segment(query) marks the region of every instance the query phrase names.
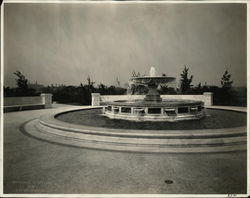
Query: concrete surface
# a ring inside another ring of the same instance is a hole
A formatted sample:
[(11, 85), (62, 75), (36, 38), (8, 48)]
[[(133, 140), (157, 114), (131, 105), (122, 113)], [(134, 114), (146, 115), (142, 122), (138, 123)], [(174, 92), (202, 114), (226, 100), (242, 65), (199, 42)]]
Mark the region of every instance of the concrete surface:
[[(4, 193), (55, 193), (59, 194), (66, 193), (77, 194), (122, 193), (131, 194), (135, 193), (140, 194), (159, 194), (157, 193), (176, 194), (239, 194), (246, 193), (246, 186), (247, 180), (246, 175), (247, 163), (246, 152), (239, 152), (208, 154), (156, 154), (136, 153), (116, 152), (93, 150), (64, 146), (46, 142), (29, 137), (20, 132), (19, 128), (22, 124), (43, 114), (54, 109), (37, 110), (8, 113), (4, 114)], [(167, 184), (166, 180), (172, 180), (173, 184)], [(67, 106), (61, 107), (66, 110)]]
[(209, 106), (206, 108), (213, 109), (220, 109), (232, 111), (247, 112), (247, 107), (243, 107), (231, 106)]

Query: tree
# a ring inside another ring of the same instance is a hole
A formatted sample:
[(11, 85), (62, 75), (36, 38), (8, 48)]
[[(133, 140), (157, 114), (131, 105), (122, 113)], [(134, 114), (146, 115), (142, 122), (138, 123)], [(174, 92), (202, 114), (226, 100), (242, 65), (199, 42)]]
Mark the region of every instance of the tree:
[(188, 92), (191, 94), (203, 94), (203, 87), (199, 81), (198, 85), (192, 87), (192, 89)]
[(20, 71), (17, 71), (13, 73), (17, 76), (16, 83), (16, 84), (18, 87), (19, 88), (23, 90), (27, 90), (28, 88), (28, 81), (25, 77)]
[(138, 95), (145, 94), (148, 92), (148, 87), (145, 86), (145, 85), (133, 83), (131, 85), (130, 83), (128, 90), (127, 89), (128, 94), (134, 95)]
[(221, 79), (221, 84), (222, 88), (224, 88), (228, 89), (232, 88), (233, 80), (231, 80), (231, 74), (228, 73), (228, 70), (226, 70)]
[(218, 94), (219, 101), (220, 101), (222, 105), (229, 105), (229, 106), (233, 104), (237, 103), (237, 95), (233, 89), (232, 88), (233, 80), (231, 80), (231, 74), (229, 74), (228, 70), (226, 70), (223, 75), (221, 79), (221, 88), (219, 93)]
[(183, 93), (187, 93), (187, 92), (192, 86), (191, 84), (193, 79), (193, 75), (192, 74), (189, 78), (188, 75), (189, 67), (188, 69), (185, 65), (184, 68), (181, 74), (180, 73), (181, 78), (180, 80), (181, 86), (180, 84), (181, 92)]
[(171, 87), (170, 87), (167, 85), (161, 84), (160, 87), (160, 89), (158, 90), (160, 94), (176, 94), (176, 92), (175, 88)]
[(88, 82), (87, 86), (86, 86), (90, 93), (93, 93), (95, 89), (94, 86), (95, 82), (90, 79), (90, 76), (87, 77), (87, 82)]
[(28, 80), (26, 78), (21, 72), (17, 70), (17, 71), (13, 73), (17, 78), (15, 79), (16, 81), (17, 88), (15, 88), (13, 89), (11, 95), (9, 96), (35, 96), (39, 94), (39, 93), (34, 90), (35, 89), (30, 88), (28, 84)]
[(116, 77), (116, 83), (118, 87), (121, 87), (120, 82), (118, 79), (118, 77)]
[(107, 92), (107, 86), (103, 85), (105, 84), (100, 83), (98, 86), (98, 92), (102, 95), (106, 94)]

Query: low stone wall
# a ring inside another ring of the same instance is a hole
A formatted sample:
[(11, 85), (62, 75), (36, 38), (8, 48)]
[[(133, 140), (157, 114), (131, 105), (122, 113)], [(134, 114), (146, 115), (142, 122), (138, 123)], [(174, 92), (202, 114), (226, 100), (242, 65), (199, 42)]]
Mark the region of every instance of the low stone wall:
[[(129, 100), (142, 99), (146, 96), (142, 95), (101, 95), (98, 93), (93, 93), (92, 96), (92, 106), (98, 106), (103, 102), (109, 102), (119, 100)], [(164, 99), (174, 99), (181, 100), (179, 99), (188, 100), (194, 100), (203, 101), (205, 106), (212, 106), (213, 104), (213, 93), (209, 92), (204, 92), (203, 95), (161, 95), (161, 98)]]
[(4, 101), (4, 112), (16, 111), (21, 110), (37, 109), (44, 108), (51, 108), (52, 106), (52, 94), (41, 94), (40, 96), (36, 96), (18, 97), (5, 97), (3, 103)]
[(5, 97), (4, 100), (4, 106), (23, 105), (34, 104), (42, 104), (42, 97), (40, 96), (33, 96), (31, 97)]
[(119, 100), (131, 100), (142, 99), (146, 96), (142, 95), (100, 95), (100, 101), (103, 102), (109, 102)]

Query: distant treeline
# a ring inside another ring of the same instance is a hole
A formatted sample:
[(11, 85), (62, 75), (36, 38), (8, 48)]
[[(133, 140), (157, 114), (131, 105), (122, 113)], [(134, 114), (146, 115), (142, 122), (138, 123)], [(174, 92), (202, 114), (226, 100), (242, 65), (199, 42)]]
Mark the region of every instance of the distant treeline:
[[(126, 88), (122, 88), (117, 78), (118, 86), (107, 86), (103, 84), (96, 85), (88, 76), (86, 85), (81, 83), (79, 86), (55, 85), (45, 86), (38, 84), (29, 84), (28, 81), (22, 73), (18, 71), (14, 73), (16, 76), (16, 83), (17, 87), (15, 88), (4, 87), (4, 97), (32, 96), (40, 95), (40, 93), (50, 93), (53, 95), (52, 100), (61, 103), (72, 103), (86, 105), (91, 105), (91, 93), (99, 93), (102, 95), (117, 95), (132, 94), (136, 95), (145, 94), (148, 92), (148, 88), (142, 85), (132, 84)], [(176, 89), (163, 84), (159, 86), (159, 94), (190, 94), (195, 95), (202, 94), (205, 92), (212, 92), (214, 105), (242, 106), (247, 106), (247, 88), (243, 87), (236, 87), (238, 88), (232, 86), (233, 82), (231, 79), (231, 74), (226, 70), (221, 79), (221, 87), (217, 86), (213, 86), (203, 85), (202, 86), (200, 82), (197, 86), (192, 86), (193, 75), (189, 76), (188, 72), (189, 70), (185, 65), (182, 74), (181, 72), (180, 87)], [(140, 75), (140, 73), (134, 73), (135, 77)]]
[[(44, 87), (41, 87), (37, 90), (30, 88), (26, 90), (28, 91), (23, 91), (18, 88), (14, 88), (4, 87), (4, 97), (29, 96), (36, 96), (41, 94), (39, 93), (49, 93), (53, 94), (53, 101), (60, 103), (75, 103), (80, 104), (87, 105), (91, 104), (91, 93), (99, 93), (102, 95), (122, 95), (127, 94), (127, 89), (119, 87), (111, 86), (106, 86), (101, 84), (96, 87), (82, 84), (80, 86), (52, 85)], [(181, 93), (181, 91), (165, 86), (159, 86), (159, 94), (192, 94), (197, 95), (202, 94), (205, 92), (213, 92), (214, 105), (244, 106), (248, 105), (247, 104), (247, 88), (241, 87), (233, 87), (229, 90), (221, 87), (215, 86), (201, 86), (199, 85), (189, 89), (189, 91), (185, 93)], [(135, 88), (131, 91), (130, 89), (130, 94), (143, 94), (147, 93), (147, 88), (140, 86)]]
[(90, 105), (91, 103), (91, 93), (100, 93), (103, 95), (119, 95), (126, 94), (126, 89), (120, 87), (100, 85), (97, 87), (86, 85), (81, 84), (80, 86), (76, 86), (56, 85), (58, 86), (52, 85), (40, 88), (37, 90), (30, 88), (26, 91), (22, 91), (22, 92), (17, 88), (13, 88), (5, 87), (4, 90), (4, 97), (30, 96), (37, 96), (41, 94), (39, 93), (50, 93), (54, 96), (52, 96), (52, 100), (57, 102), (60, 103), (72, 103), (86, 105)]

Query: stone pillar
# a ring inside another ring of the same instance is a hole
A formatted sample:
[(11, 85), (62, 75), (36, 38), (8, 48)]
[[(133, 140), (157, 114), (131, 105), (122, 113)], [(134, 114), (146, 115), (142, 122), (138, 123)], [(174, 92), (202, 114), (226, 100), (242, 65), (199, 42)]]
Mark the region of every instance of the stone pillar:
[(48, 93), (43, 93), (40, 95), (42, 99), (42, 104), (46, 105), (45, 106), (45, 108), (52, 108), (52, 94)]
[(164, 108), (161, 108), (161, 115), (164, 115)]
[(213, 104), (213, 93), (211, 92), (205, 92), (203, 93), (204, 99), (204, 105), (207, 106), (212, 106)]
[(131, 107), (131, 115), (135, 114), (134, 113), (134, 107)]
[(92, 96), (92, 106), (100, 106), (100, 93), (93, 93), (91, 94)]
[(106, 111), (106, 109), (105, 105), (102, 109), (102, 110), (103, 115)]
[(175, 107), (175, 114), (178, 115), (178, 107)]

